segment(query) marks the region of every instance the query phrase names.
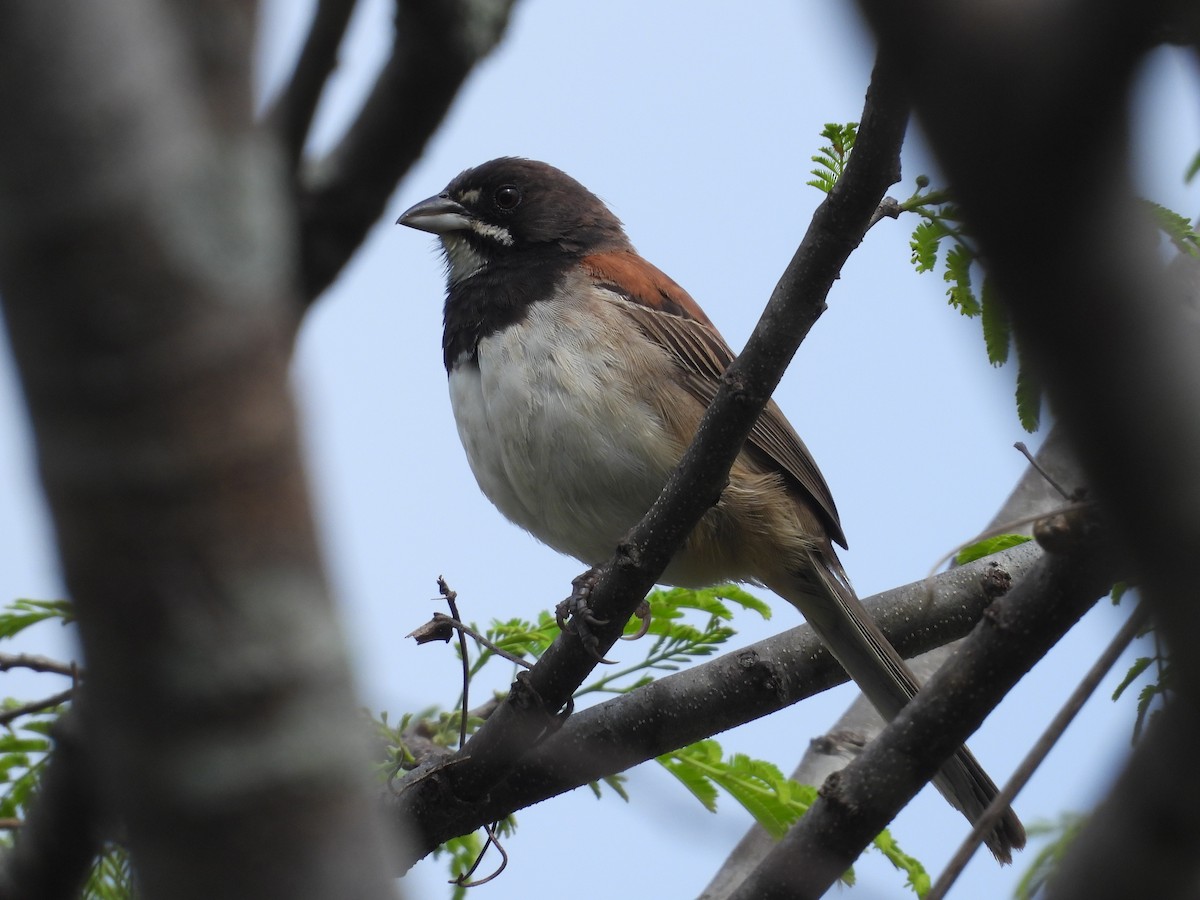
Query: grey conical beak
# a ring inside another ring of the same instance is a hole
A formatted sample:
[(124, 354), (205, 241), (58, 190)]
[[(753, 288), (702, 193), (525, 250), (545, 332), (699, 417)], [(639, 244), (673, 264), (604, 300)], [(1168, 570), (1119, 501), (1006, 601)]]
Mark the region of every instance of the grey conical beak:
[(443, 194), (422, 201), (411, 207), (400, 216), (396, 223), (438, 235), (470, 228), (470, 217), (467, 211), (462, 205)]

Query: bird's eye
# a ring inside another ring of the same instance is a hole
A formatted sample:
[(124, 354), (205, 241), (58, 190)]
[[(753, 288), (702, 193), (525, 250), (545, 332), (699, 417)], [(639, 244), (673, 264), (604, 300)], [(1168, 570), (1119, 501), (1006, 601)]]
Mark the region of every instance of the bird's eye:
[(496, 189), (494, 196), (494, 201), (497, 208), (506, 211), (514, 209), (520, 202), (522, 198), (520, 190), (514, 185), (504, 185)]

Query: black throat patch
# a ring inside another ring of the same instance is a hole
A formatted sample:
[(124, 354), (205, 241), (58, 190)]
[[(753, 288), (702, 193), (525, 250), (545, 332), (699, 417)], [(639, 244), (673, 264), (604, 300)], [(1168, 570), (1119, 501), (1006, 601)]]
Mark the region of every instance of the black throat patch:
[(449, 287), (444, 312), (443, 353), (447, 373), (461, 360), (477, 365), (478, 346), (481, 340), (523, 320), (532, 304), (551, 298), (566, 268), (572, 264), (572, 260), (557, 251), (534, 258), (527, 251), (519, 262), (512, 260), (493, 260), (476, 273)]

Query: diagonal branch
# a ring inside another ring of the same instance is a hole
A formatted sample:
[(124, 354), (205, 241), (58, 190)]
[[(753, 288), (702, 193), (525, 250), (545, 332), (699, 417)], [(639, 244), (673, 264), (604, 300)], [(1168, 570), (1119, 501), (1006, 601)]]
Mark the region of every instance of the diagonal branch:
[[(81, 713), (92, 783), (122, 830), (146, 897), (395, 898), (366, 777), (367, 746), (356, 716), (350, 668), (322, 571), (289, 383), (290, 237), (293, 225), (275, 154), (251, 118), (251, 5), (213, 0), (49, 0), (0, 5), (0, 101), (7, 127), (0, 149), (0, 299), (20, 376), (65, 580), (76, 610), (88, 681)], [(72, 827), (91, 833), (88, 804)], [(55, 821), (62, 811), (50, 805), (37, 813)], [(56, 852), (43, 829), (39, 851)]]
[[(916, 40), (939, 47), (938, 55), (907, 54), (902, 67), (934, 151), (948, 175), (1009, 311), (1019, 340), (1037, 366), (1060, 421), (1077, 449), (1088, 480), (1126, 550), (1172, 657), (1179, 702), (1135, 753), (1111, 797), (1091, 819), (1066, 858), (1049, 894), (1057, 898), (1194, 897), (1200, 830), (1200, 776), (1194, 763), (1195, 711), (1200, 702), (1200, 608), (1195, 601), (1195, 559), (1200, 540), (1200, 332), (1194, 315), (1170, 298), (1131, 185), (1127, 109), (1133, 74), (1164, 20), (1187, 9), (1195, 20), (1195, 3), (1066, 0), (1056, 3), (966, 5), (938, 0), (906, 4), (864, 0), (860, 3), (884, 46), (909, 47)], [(1057, 144), (1071, 148), (1068, 164), (1044, 167), (1013, 165), (1029, 153), (1029, 135), (1054, 134)], [(1052, 214), (1053, 228), (1031, 234), (1029, 199)]]
[[(409, 863), (449, 838), (475, 829), (520, 809), (779, 710), (844, 681), (848, 677), (807, 624), (666, 677), (571, 716), (560, 730), (533, 749), (479, 806), (449, 805), (415, 810), (407, 793), (388, 798), (394, 817), (401, 814), (419, 824), (421, 834), (412, 836)], [(996, 597), (1028, 575), (1042, 555), (1032, 542), (937, 576), (932, 582), (923, 580), (888, 591), (863, 601), (884, 633), (903, 656), (921, 652), (967, 634)]]
[(1087, 524), (1082, 552), (1069, 556), (1049, 554), (1042, 558), (1026, 578), (992, 607), (949, 662), (942, 666), (915, 698), (856, 759), (827, 779), (816, 802), (732, 895), (733, 900), (773, 900), (777, 898), (818, 898), (825, 893), (883, 828), (934, 774), (942, 763), (978, 728), (986, 714), (1011, 688), (1108, 589), (1113, 581), (1112, 559), (1094, 525)]
[[(816, 211), (802, 242), (776, 288), (745, 350), (731, 365), (690, 446), (655, 504), (619, 547), (616, 557), (600, 569), (590, 601), (595, 614), (611, 623), (596, 629), (602, 653), (616, 641), (621, 629), (697, 521), (719, 497), (734, 458), (806, 333), (824, 309), (826, 296), (849, 254), (860, 242), (885, 190), (899, 178), (899, 152), (907, 121), (907, 105), (887, 64), (880, 60), (871, 79), (856, 145), (842, 179)], [(491, 790), (554, 724), (552, 715), (563, 708), (597, 662), (574, 635), (563, 635), (544, 653), (535, 668), (517, 679), (507, 700), (474, 736), (462, 753), (467, 759), (432, 774), (418, 771), (406, 786), (407, 807), (427, 809), (435, 796), (448, 803), (470, 803)]]
[(421, 154), (471, 70), (502, 38), (515, 0), (396, 0), (395, 32), (393, 50), (357, 115), (337, 146), (325, 157), (303, 165), (298, 184), (302, 259), (302, 302), (308, 306), (330, 285), (381, 215), (395, 186)]
[[(833, 772), (842, 768), (885, 728), (886, 722), (861, 693), (827, 733), (811, 742), (790, 778), (802, 784), (819, 785)], [(743, 880), (771, 851), (777, 841), (756, 822), (750, 827), (701, 893), (700, 900), (726, 900)], [(988, 526), (994, 528), (1036, 513), (1045, 514), (1062, 505), (1062, 498), (1031, 465), (1025, 472)], [(1037, 463), (1059, 481), (1076, 487), (1081, 479), (1078, 465), (1061, 428), (1050, 430), (1037, 455)], [(910, 667), (923, 684), (953, 653), (958, 643), (951, 641), (909, 660)], [(1015, 530), (1028, 534), (1029, 526)]]
[(356, 0), (319, 0), (305, 41), (290, 78), (266, 116), (267, 123), (279, 133), (287, 159), (287, 168), (294, 171), (302, 155), (314, 114), (327, 82), (337, 63), (338, 53), (348, 23), (356, 5)]
[(12, 722), (21, 717), (33, 713), (53, 709), (71, 700), (75, 692), (75, 688), (71, 687), (52, 695), (0, 711), (0, 726), (7, 726)]

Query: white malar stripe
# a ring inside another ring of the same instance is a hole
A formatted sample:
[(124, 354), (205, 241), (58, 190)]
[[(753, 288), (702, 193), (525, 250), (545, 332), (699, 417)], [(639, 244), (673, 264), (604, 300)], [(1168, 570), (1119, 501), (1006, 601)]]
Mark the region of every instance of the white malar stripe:
[(469, 219), (469, 225), (470, 229), (485, 239), (493, 240), (507, 247), (513, 245), (513, 238), (509, 230), (501, 226), (482, 222), (476, 219)]

